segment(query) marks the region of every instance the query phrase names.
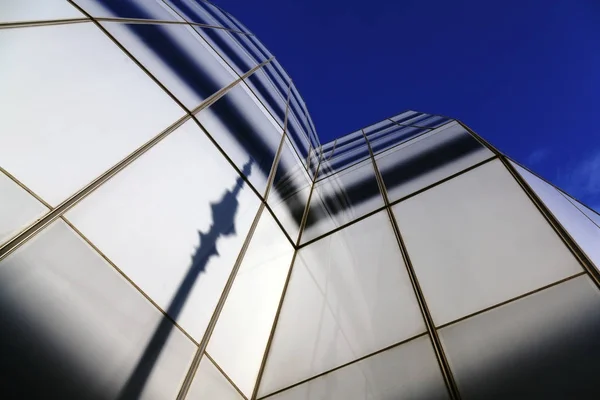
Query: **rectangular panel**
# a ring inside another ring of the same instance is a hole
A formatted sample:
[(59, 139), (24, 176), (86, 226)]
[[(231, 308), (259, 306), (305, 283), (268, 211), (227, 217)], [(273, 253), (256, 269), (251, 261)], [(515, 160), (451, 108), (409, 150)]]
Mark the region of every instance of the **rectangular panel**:
[(214, 365), (211, 360), (204, 356), (199, 365), (194, 378), (192, 382), (188, 393), (185, 399), (192, 400), (209, 400), (213, 399), (217, 400), (244, 400), (240, 394)]
[(480, 144), (465, 130), (455, 122), (438, 130), (432, 131), (400, 145), (375, 157), (379, 169), (387, 189), (389, 200), (392, 202), (456, 173), (493, 156), (491, 152)]
[(420, 136), (425, 134), (431, 130), (412, 127), (408, 127), (396, 125), (383, 132), (379, 135), (374, 135), (369, 139), (372, 150), (374, 154), (377, 154), (401, 143), (411, 140), (415, 140)]
[(48, 227), (0, 263), (0, 322), (2, 326), (0, 345), (0, 367), (3, 382), (0, 389), (2, 398), (102, 399), (131, 398), (175, 398), (197, 347), (139, 292), (61, 220)]
[(534, 192), (536, 193), (558, 221), (567, 231), (596, 266), (600, 270), (600, 228), (561, 193), (551, 185), (529, 172), (515, 163), (511, 163), (517, 170)]
[(565, 193), (565, 197), (566, 197), (591, 220), (594, 224), (600, 228), (600, 214), (596, 211), (590, 208), (571, 197), (566, 194)]
[(383, 211), (299, 250), (283, 305), (261, 386), (261, 394), (268, 394), (424, 332), (425, 327), (387, 212)]
[(157, 20), (185, 22), (174, 10), (161, 0), (129, 0), (125, 1), (121, 0), (75, 0), (74, 2), (78, 5), (93, 17), (131, 18)]
[(0, 110), (0, 158), (2, 166), (47, 202), (55, 206), (84, 186), (184, 115), (184, 111), (106, 36), (93, 23), (40, 27), (33, 29), (0, 29), (0, 46), (3, 54), (0, 66), (0, 87), (8, 100)]
[(10, 178), (0, 171), (0, 197), (1, 201), (0, 212), (0, 244), (2, 244), (38, 218), (47, 213), (49, 210)]
[(365, 161), (316, 183), (313, 190), (308, 217), (302, 240), (305, 242), (353, 220), (367, 213), (384, 206), (384, 201), (377, 184), (375, 173), (371, 159)]
[[(193, 121), (189, 121), (69, 211), (66, 216), (132, 280), (187, 330), (199, 342), (210, 319), (258, 208), (259, 200)], [(256, 168), (249, 162), (244, 169)]]
[(269, 213), (264, 211), (258, 224), (227, 299), (209, 343), (207, 350), (223, 370), (249, 399), (252, 395), (266, 346), (281, 297), (284, 284), (290, 267), (294, 249)]
[(440, 330), (440, 336), (463, 399), (514, 399), (519, 398), (542, 399), (597, 399), (597, 376), (600, 351), (598, 344), (600, 333), (600, 292), (587, 276), (581, 276), (495, 309), (486, 312)]
[(307, 174), (307, 172), (297, 154), (288, 140), (286, 140), (281, 155), (267, 203), (291, 239), (294, 243), (298, 240), (299, 229), (308, 200), (312, 184), (311, 178)]
[(188, 25), (166, 24), (126, 24), (114, 22), (101, 22), (102, 26), (117, 40), (188, 109), (192, 110), (207, 98), (234, 81), (238, 78), (237, 74), (228, 66), (218, 54), (214, 52), (196, 31)]
[(397, 204), (393, 208), (410, 257), (435, 323), (440, 325), (531, 291), (582, 271), (577, 261), (500, 161), (496, 160), (490, 162)]
[(245, 78), (245, 83), (251, 88), (253, 93), (260, 99), (262, 103), (269, 111), (271, 115), (283, 129), (285, 117), (287, 96), (287, 83), (283, 89), (285, 91), (282, 93), (276, 88), (268, 76), (267, 71), (272, 67), (271, 62), (258, 70), (246, 79)]
[(360, 400), (425, 399), (429, 400), (448, 399), (448, 395), (428, 337), (421, 337), (322, 376), (280, 393), (269, 398), (273, 400), (327, 400), (331, 399)]
[(77, 18), (86, 17), (65, 0), (46, 0), (42, 2), (38, 0), (0, 0), (0, 23), (31, 21), (51, 20)]
[(248, 177), (251, 183), (262, 196), (266, 188), (267, 179), (282, 137), (282, 129), (245, 85), (238, 84), (212, 105), (196, 114), (197, 119), (203, 127), (233, 161), (240, 170), (244, 170), (244, 166), (250, 159), (252, 163), (252, 172)]

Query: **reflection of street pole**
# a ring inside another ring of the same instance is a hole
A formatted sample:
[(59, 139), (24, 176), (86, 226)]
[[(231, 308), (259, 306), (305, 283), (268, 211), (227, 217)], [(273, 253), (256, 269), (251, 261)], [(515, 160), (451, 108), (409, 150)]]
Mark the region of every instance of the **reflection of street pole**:
[[(235, 217), (239, 203), (237, 197), (244, 184), (242, 177), (238, 177), (233, 188), (225, 192), (219, 202), (210, 204), (213, 222), (207, 233), (199, 232), (200, 244), (192, 258), (192, 263), (165, 313), (176, 321), (198, 277), (205, 270), (211, 256), (219, 256), (216, 245), (219, 237), (235, 234)], [(120, 393), (119, 399), (123, 400), (136, 399), (140, 397), (142, 392), (158, 358), (164, 347), (174, 325), (169, 319), (163, 317), (146, 347), (134, 370), (128, 379)], [(245, 176), (249, 175), (254, 160), (250, 159), (243, 167), (242, 172)]]

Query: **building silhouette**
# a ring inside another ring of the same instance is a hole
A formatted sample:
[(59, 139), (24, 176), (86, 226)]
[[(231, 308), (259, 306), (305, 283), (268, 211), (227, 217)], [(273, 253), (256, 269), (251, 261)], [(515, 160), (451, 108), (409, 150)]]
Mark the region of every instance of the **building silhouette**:
[(0, 113), (0, 390), (1, 398), (126, 399), (467, 399), (596, 398), (597, 360), (600, 356), (600, 215), (497, 150), (461, 122), (447, 117), (407, 110), (322, 145), (303, 100), (282, 66), (248, 29), (228, 13), (202, 0), (49, 0), (42, 3), (26, 0), (0, 6), (0, 94), (4, 100)]

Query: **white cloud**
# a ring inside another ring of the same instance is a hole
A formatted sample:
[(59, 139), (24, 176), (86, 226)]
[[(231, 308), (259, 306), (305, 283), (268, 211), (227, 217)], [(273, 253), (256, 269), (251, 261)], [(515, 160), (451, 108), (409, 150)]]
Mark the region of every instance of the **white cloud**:
[(538, 164), (542, 162), (550, 155), (550, 151), (548, 149), (544, 148), (540, 148), (535, 150), (531, 153), (529, 155), (527, 158), (527, 164), (531, 166)]
[(557, 173), (557, 180), (560, 186), (577, 197), (593, 199), (596, 204), (600, 199), (600, 190), (600, 149), (597, 149), (588, 157), (581, 160), (569, 168), (559, 169)]

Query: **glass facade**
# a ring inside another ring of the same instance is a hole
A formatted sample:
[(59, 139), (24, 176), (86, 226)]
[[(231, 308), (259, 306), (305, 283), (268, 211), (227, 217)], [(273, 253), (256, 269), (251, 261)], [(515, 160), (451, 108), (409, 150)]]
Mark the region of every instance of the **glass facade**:
[(0, 117), (0, 398), (170, 399), (357, 399), (435, 399), (594, 398), (600, 333), (600, 215), (493, 148), (458, 120), (408, 110), (322, 145), (304, 100), (279, 62), (242, 23), (213, 4), (200, 0), (90, 0), (0, 1), (0, 95), (4, 100)]

